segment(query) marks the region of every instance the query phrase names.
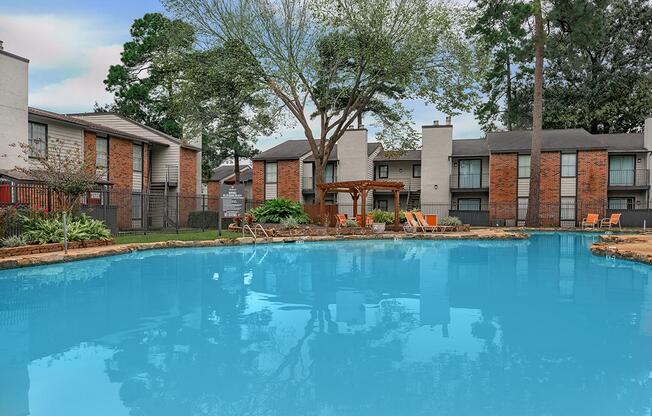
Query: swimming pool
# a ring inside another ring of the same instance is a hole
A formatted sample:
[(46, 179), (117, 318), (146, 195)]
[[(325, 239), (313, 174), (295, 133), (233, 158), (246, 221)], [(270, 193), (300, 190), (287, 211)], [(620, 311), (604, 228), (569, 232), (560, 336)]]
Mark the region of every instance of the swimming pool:
[(524, 241), (358, 241), (150, 251), (84, 261), (0, 272), (0, 415), (285, 415), (649, 415), (652, 398), (652, 286), (650, 266), (592, 256), (587, 248), (594, 237), (577, 233), (537, 234)]

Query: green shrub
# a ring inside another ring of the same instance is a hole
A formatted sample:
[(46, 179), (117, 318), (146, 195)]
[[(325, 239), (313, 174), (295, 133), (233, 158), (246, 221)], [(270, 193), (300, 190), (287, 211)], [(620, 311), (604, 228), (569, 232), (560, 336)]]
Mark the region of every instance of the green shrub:
[(347, 219), (344, 223), (343, 226), (347, 228), (349, 228), (358, 227), (359, 225), (356, 220), (351, 219)]
[(297, 220), (292, 217), (288, 217), (290, 218), (285, 218), (281, 220), (280, 224), (283, 229), (294, 229), (299, 228), (299, 224)]
[(214, 211), (194, 211), (189, 213), (188, 218), (188, 226), (191, 228), (218, 228), (218, 212)]
[(0, 244), (4, 247), (18, 247), (22, 246), (27, 245), (27, 240), (24, 235), (18, 235), (14, 236), (11, 236), (0, 239)]
[(370, 213), (373, 219), (374, 223), (393, 223), (394, 221), (394, 214), (389, 212), (378, 209), (373, 209)]
[(445, 216), (438, 219), (438, 225), (447, 226), (455, 226), (460, 225), (462, 224), (458, 217), (451, 216)]
[(300, 224), (310, 223), (309, 216), (304, 212), (300, 203), (295, 201), (284, 199), (267, 200), (263, 205), (253, 209), (250, 211), (255, 221), (263, 223), (280, 223), (282, 219), (293, 218)]
[[(57, 216), (49, 218), (30, 218), (25, 216), (21, 216), (23, 228), (23, 235), (28, 242), (37, 244), (58, 243), (63, 242), (63, 220), (61, 216)], [(93, 219), (84, 214), (80, 216), (68, 218), (68, 241), (101, 240), (111, 239), (110, 232), (102, 221)]]

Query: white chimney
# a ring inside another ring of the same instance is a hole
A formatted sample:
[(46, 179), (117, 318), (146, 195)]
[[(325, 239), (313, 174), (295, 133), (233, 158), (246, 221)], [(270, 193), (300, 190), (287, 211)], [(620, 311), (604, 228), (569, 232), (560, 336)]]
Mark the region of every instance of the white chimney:
[[(338, 161), (336, 169), (336, 181), (346, 181), (363, 180), (367, 179), (368, 173), (367, 137), (369, 132), (363, 128), (361, 129), (346, 130), (343, 135), (337, 142), (337, 157)], [(346, 212), (347, 209), (352, 207), (352, 200), (349, 194), (341, 193), (338, 196), (338, 203), (342, 204), (344, 210), (343, 213), (352, 214), (352, 212)], [(367, 201), (373, 201), (371, 191)]]
[(447, 215), (448, 209), (450, 198), (449, 176), (451, 171), (450, 167), (452, 152), (452, 128), (451, 124), (443, 125), (436, 123), (431, 126), (422, 126), (422, 133), (421, 172), (421, 204), (427, 208), (431, 204), (438, 212), (432, 212), (442, 215)]
[(446, 125), (452, 125), (451, 118), (451, 116), (449, 115), (447, 116), (446, 117)]
[(0, 169), (12, 169), (26, 164), (21, 144), (28, 145), (28, 60), (3, 51), (0, 40), (0, 154), (5, 156), (0, 156)]

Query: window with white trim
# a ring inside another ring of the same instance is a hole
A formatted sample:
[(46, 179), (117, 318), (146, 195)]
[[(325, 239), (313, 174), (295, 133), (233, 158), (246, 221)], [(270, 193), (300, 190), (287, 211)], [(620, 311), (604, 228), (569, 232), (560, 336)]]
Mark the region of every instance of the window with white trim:
[(28, 156), (31, 158), (47, 158), (47, 125), (39, 123), (29, 122), (28, 125), (28, 134), (29, 132), (28, 141)]

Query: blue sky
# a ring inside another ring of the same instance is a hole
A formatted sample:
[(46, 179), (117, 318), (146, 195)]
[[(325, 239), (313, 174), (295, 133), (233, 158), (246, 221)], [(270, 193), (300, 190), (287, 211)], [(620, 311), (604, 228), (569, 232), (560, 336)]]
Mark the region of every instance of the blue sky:
[[(91, 111), (95, 102), (103, 104), (110, 102), (112, 97), (104, 90), (103, 81), (110, 65), (118, 63), (123, 43), (129, 40), (129, 29), (133, 21), (147, 12), (165, 12), (159, 0), (55, 0), (0, 0), (0, 40), (4, 41), (5, 50), (30, 59), (30, 105), (63, 113)], [(480, 129), (472, 114), (464, 114), (453, 118), (454, 138), (472, 138), (481, 136)], [(430, 105), (426, 106), (423, 102), (408, 102), (408, 107), (412, 110), (415, 126), (431, 124), (434, 119), (442, 120), (446, 117)], [(260, 139), (258, 145), (262, 150), (268, 148), (285, 139), (303, 137), (302, 130), (297, 127), (288, 126), (272, 137)], [(370, 128), (372, 136), (375, 129)]]

